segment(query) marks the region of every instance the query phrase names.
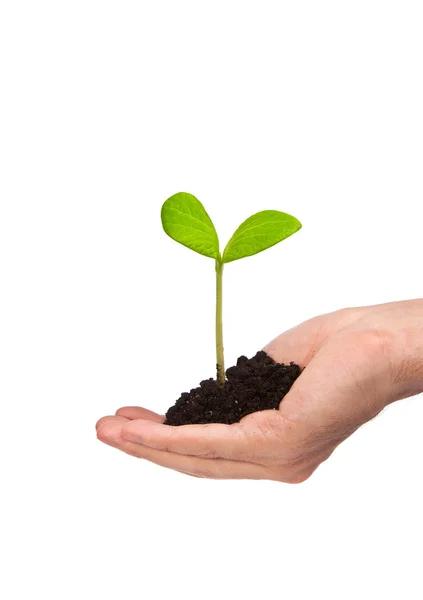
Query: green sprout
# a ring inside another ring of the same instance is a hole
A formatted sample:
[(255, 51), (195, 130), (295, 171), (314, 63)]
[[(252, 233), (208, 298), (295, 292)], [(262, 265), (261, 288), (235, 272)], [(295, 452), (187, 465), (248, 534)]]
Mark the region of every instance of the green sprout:
[(162, 226), (167, 235), (174, 240), (196, 252), (215, 260), (216, 282), (216, 353), (217, 381), (219, 385), (224, 385), (225, 379), (222, 309), (222, 280), (224, 264), (256, 254), (282, 241), (301, 229), (302, 225), (295, 217), (279, 211), (267, 210), (256, 213), (243, 222), (231, 237), (222, 254), (220, 252), (218, 236), (213, 223), (201, 202), (194, 196), (188, 193), (180, 192), (167, 199), (162, 206), (161, 213)]

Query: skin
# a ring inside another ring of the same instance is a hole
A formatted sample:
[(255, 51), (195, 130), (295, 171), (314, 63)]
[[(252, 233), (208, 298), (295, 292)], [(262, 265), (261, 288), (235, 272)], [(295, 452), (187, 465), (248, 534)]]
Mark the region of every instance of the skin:
[(392, 402), (420, 393), (423, 389), (423, 300), (412, 300), (365, 307), (344, 309), (311, 319), (280, 335), (263, 349), (278, 362), (294, 361), (306, 368), (281, 403), (279, 409), (252, 413), (233, 425), (215, 424), (174, 427), (163, 425), (164, 417), (141, 407), (122, 407), (114, 415), (101, 418), (96, 425), (98, 439), (126, 453), (193, 476), (220, 479), (266, 479), (298, 484), (309, 478), (319, 465), (329, 457), (338, 445)]

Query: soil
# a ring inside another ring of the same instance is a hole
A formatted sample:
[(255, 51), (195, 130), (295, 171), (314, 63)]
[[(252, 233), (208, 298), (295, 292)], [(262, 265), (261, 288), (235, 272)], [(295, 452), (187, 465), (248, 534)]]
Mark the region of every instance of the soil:
[(236, 365), (227, 369), (225, 386), (219, 386), (215, 379), (208, 379), (201, 382), (199, 387), (193, 389), (188, 393), (183, 393), (173, 406), (167, 410), (165, 424), (172, 425), (215, 423), (222, 423), (231, 424), (237, 422), (246, 415), (254, 412), (271, 409), (278, 409), (280, 403), (302, 371), (298, 365), (292, 362), (288, 365), (277, 363), (263, 351), (259, 351), (255, 356), (249, 359), (244, 356), (239, 357)]

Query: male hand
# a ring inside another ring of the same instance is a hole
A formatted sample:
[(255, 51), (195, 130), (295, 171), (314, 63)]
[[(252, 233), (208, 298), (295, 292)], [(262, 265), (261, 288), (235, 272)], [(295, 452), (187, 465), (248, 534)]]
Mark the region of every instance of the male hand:
[(132, 455), (193, 476), (223, 479), (266, 479), (295, 483), (305, 481), (322, 462), (328, 458), (337, 446), (363, 424), (373, 418), (391, 402), (423, 391), (423, 300), (411, 300), (368, 307), (345, 309), (311, 319), (284, 333), (263, 348), (277, 362), (296, 362), (305, 369), (281, 403), (279, 409), (252, 413), (233, 425), (218, 424), (174, 426), (163, 425), (164, 417), (143, 408), (133, 407), (120, 408), (114, 416), (103, 417), (96, 425), (98, 439)]

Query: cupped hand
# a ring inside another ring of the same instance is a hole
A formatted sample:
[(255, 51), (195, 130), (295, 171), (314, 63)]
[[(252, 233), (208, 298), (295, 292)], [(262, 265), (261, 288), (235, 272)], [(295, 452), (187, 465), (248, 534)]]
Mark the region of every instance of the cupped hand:
[(423, 300), (414, 300), (360, 308), (345, 309), (311, 319), (284, 333), (267, 345), (264, 350), (278, 362), (294, 361), (305, 368), (281, 403), (279, 409), (252, 413), (233, 425), (218, 424), (169, 426), (163, 424), (164, 417), (143, 408), (133, 407), (120, 408), (115, 415), (103, 417), (96, 425), (98, 439), (126, 453), (193, 476), (223, 479), (268, 479), (297, 484), (307, 479), (323, 461), (329, 457), (337, 446), (363, 424), (374, 417), (391, 402), (421, 392), (423, 377)]

